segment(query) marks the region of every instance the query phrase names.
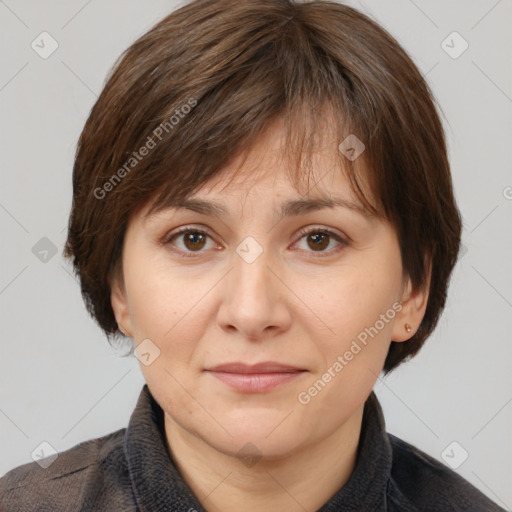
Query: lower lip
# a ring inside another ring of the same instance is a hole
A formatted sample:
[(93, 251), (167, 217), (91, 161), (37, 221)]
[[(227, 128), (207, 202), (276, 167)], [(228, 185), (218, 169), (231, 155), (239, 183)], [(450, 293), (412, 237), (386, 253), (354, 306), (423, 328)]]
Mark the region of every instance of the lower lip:
[(290, 382), (300, 376), (304, 372), (300, 371), (294, 372), (270, 373), (255, 374), (239, 373), (218, 372), (210, 371), (212, 375), (221, 381), (235, 389), (242, 392), (252, 393), (268, 391)]

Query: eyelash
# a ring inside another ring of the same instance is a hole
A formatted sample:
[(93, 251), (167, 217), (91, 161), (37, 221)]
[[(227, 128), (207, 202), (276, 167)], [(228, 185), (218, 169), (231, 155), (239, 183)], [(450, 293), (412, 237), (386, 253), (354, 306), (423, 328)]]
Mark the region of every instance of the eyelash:
[[(298, 234), (300, 235), (299, 241), (307, 235), (319, 233), (321, 234), (325, 234), (335, 239), (340, 245), (338, 248), (327, 251), (306, 251), (316, 255), (314, 257), (326, 257), (338, 252), (348, 245), (348, 242), (342, 238), (339, 234), (327, 228), (321, 228), (315, 227), (301, 229)], [(163, 245), (172, 245), (171, 242), (183, 235), (189, 233), (197, 233), (212, 238), (208, 232), (202, 229), (186, 226), (178, 231), (170, 234), (163, 240)], [(171, 248), (172, 251), (183, 257), (195, 257), (205, 251), (191, 251), (185, 252), (179, 249)]]

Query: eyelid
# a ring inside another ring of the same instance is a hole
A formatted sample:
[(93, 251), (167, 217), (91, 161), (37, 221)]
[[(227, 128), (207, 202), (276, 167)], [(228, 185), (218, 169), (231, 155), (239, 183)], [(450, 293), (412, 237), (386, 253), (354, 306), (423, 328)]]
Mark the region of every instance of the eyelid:
[(303, 236), (315, 232), (319, 232), (326, 233), (333, 236), (338, 238), (339, 240), (348, 245), (351, 241), (351, 238), (343, 233), (338, 231), (333, 228), (326, 227), (321, 225), (311, 225), (300, 229), (297, 233), (297, 235), (301, 235)]

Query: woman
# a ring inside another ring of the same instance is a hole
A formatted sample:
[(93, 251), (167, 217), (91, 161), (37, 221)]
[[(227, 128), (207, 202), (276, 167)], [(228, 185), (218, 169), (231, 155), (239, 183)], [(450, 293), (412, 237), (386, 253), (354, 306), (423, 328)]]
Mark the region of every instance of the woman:
[(132, 338), (146, 383), (127, 428), (80, 444), (63, 453), (45, 469), (35, 463), (14, 469), (1, 479), (1, 510), (47, 510), (244, 511), (502, 510), (457, 474), (406, 442), (386, 433), (381, 408), (372, 389), (382, 369), (386, 374), (417, 353), (438, 322), (460, 245), (461, 220), (454, 198), (442, 127), (429, 89), (415, 65), (391, 36), (370, 19), (350, 7), (328, 2), (295, 3), (287, 0), (226, 1), (193, 1), (168, 16), (126, 50), (93, 108), (79, 140), (73, 175), (73, 203), (65, 252), (77, 270), (87, 308), (108, 336)]

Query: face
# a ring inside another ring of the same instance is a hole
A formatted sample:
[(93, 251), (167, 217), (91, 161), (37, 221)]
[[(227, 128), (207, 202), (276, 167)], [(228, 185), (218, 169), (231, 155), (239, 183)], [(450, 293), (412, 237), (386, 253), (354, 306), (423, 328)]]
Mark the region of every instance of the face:
[[(399, 245), (393, 227), (384, 220), (365, 214), (342, 171), (333, 169), (336, 141), (314, 157), (314, 188), (300, 194), (288, 180), (285, 161), (280, 158), (283, 129), (277, 123), (260, 138), (236, 179), (228, 184), (237, 161), (190, 198), (217, 203), (224, 211), (209, 212), (195, 208), (170, 208), (145, 218), (146, 209), (131, 219), (127, 230), (122, 257), (123, 280), (113, 284), (112, 303), (119, 326), (147, 353), (140, 367), (152, 394), (165, 412), (166, 427), (198, 439), (209, 447), (226, 454), (235, 454), (245, 446), (253, 446), (262, 457), (280, 457), (314, 445), (339, 433), (362, 407), (381, 371), (391, 340), (404, 341), (413, 335), (424, 313), (426, 297), (412, 291), (403, 276)], [(299, 202), (306, 199), (339, 200), (335, 207), (308, 208)], [(403, 324), (410, 323), (414, 332), (407, 333)]]

